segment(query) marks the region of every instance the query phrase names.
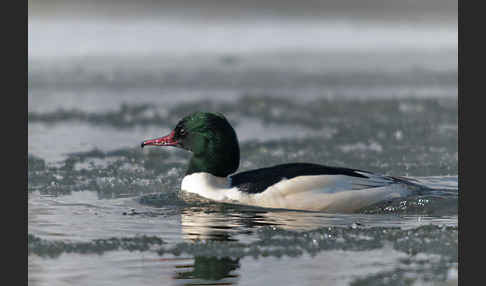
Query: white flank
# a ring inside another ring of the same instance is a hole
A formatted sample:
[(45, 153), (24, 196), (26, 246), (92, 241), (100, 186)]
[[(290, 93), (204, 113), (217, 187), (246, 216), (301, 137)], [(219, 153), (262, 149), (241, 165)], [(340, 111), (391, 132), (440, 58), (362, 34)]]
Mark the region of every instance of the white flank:
[(343, 175), (331, 175), (299, 176), (289, 180), (285, 179), (269, 187), (265, 191), (255, 194), (250, 194), (239, 191), (236, 187), (231, 188), (228, 179), (214, 176), (208, 173), (195, 173), (185, 177), (182, 182), (181, 190), (187, 192), (196, 194), (208, 199), (221, 202), (243, 204), (263, 207), (320, 211), (337, 212), (353, 212), (370, 205), (388, 199), (403, 197), (410, 194), (411, 190), (399, 182), (390, 184), (390, 178), (363, 173), (371, 178), (360, 178)]

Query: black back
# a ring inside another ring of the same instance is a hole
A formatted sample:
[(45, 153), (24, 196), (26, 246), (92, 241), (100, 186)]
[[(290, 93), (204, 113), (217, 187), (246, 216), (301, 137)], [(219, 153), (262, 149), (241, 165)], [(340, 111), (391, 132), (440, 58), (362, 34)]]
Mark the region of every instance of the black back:
[(238, 173), (230, 177), (232, 187), (238, 187), (239, 190), (248, 193), (258, 193), (262, 192), (270, 186), (279, 182), (283, 179), (289, 179), (300, 176), (321, 175), (344, 175), (362, 178), (369, 178), (356, 172), (357, 171), (368, 173), (370, 172), (337, 167), (332, 167), (308, 163), (289, 163), (266, 168)]

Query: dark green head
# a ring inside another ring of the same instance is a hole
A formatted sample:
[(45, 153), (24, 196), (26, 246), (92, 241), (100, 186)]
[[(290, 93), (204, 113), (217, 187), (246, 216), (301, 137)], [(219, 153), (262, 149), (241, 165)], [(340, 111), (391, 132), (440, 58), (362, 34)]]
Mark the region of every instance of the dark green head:
[(206, 172), (221, 177), (225, 177), (237, 170), (239, 166), (239, 149), (238, 140), (235, 131), (223, 115), (219, 113), (197, 112), (183, 118), (176, 126), (174, 130), (167, 136), (144, 141), (141, 146), (149, 145), (158, 146), (175, 146), (192, 152), (193, 156), (186, 174), (190, 174), (198, 172)]

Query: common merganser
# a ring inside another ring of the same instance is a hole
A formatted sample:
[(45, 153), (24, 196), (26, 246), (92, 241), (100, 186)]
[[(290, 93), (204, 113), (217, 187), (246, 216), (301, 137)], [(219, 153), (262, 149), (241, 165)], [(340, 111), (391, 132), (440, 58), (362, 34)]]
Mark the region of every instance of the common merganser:
[(222, 113), (196, 112), (182, 119), (168, 136), (143, 141), (140, 146), (172, 146), (193, 152), (186, 174), (181, 183), (181, 191), (185, 192), (194, 193), (207, 199), (222, 202), (257, 206), (261, 207), (336, 212), (355, 212), (367, 206), (383, 201), (407, 196), (411, 194), (417, 185), (403, 178), (381, 175), (361, 170), (338, 167), (332, 167), (309, 163), (295, 163), (283, 164), (261, 169), (242, 172), (232, 175), (239, 168), (240, 152), (236, 133)]

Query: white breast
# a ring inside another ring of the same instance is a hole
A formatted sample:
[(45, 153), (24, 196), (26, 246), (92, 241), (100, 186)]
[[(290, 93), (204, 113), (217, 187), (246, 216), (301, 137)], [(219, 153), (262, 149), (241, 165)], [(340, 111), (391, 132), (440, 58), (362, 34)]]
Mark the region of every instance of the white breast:
[(263, 207), (307, 210), (337, 212), (352, 212), (381, 201), (408, 195), (412, 191), (401, 184), (389, 184), (388, 177), (374, 176), (367, 178), (360, 178), (342, 175), (324, 175), (295, 177), (289, 180), (285, 179), (269, 187), (263, 192), (255, 194), (250, 194), (239, 191), (236, 187), (231, 188), (229, 179), (214, 176), (208, 173), (195, 173), (185, 177), (182, 182), (181, 191), (197, 194), (208, 199), (222, 202), (243, 204)]
[(233, 202), (237, 203), (242, 201), (247, 194), (241, 192), (235, 187), (231, 189), (228, 178), (220, 177), (215, 176), (204, 172), (200, 172), (185, 176), (181, 184), (181, 190), (190, 193), (194, 193), (201, 196), (212, 200), (224, 202)]

